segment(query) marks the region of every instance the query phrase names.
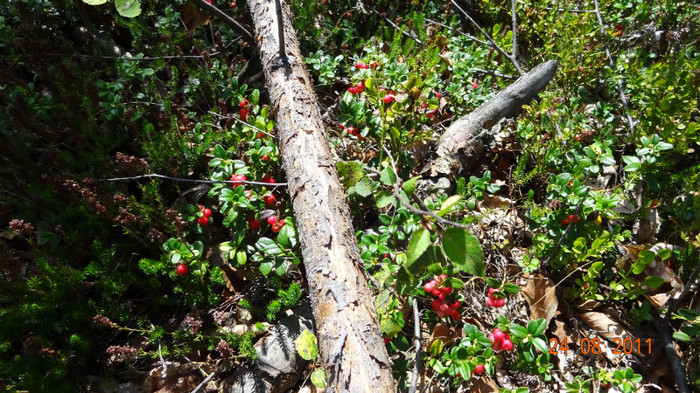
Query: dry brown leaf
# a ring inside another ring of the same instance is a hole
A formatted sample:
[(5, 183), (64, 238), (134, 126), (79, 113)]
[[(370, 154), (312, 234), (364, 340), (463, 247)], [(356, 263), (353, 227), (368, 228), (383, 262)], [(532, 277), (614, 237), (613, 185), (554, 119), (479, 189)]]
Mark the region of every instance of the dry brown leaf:
[(191, 31), (202, 25), (205, 25), (209, 23), (209, 14), (201, 11), (198, 7), (193, 4), (188, 2), (183, 7), (181, 14), (181, 19), (187, 30)]
[(596, 309), (601, 304), (597, 301), (589, 299), (590, 300), (582, 300), (578, 301), (575, 305), (576, 308), (583, 311), (592, 311)]
[(488, 377), (482, 377), (476, 379), (472, 388), (471, 392), (482, 393), (495, 393), (499, 392), (499, 388), (493, 380), (492, 378)]
[(438, 323), (434, 328), (431, 336), (430, 343), (431, 345), (434, 340), (438, 339), (442, 340), (444, 344), (448, 344), (455, 339), (458, 338), (458, 334), (455, 328), (446, 324), (442, 323)]
[[(579, 317), (590, 327), (600, 335), (616, 345), (617, 345), (617, 341), (623, 341), (628, 338), (634, 342), (636, 337), (616, 321), (611, 318), (606, 314), (601, 312), (586, 312), (579, 314)], [(632, 345), (634, 354), (639, 354), (634, 347)]]
[(550, 321), (554, 316), (558, 306), (558, 300), (555, 291), (555, 282), (544, 276), (539, 274), (525, 275), (526, 285), (523, 287), (522, 292), (530, 308), (530, 320), (544, 318), (548, 326)]

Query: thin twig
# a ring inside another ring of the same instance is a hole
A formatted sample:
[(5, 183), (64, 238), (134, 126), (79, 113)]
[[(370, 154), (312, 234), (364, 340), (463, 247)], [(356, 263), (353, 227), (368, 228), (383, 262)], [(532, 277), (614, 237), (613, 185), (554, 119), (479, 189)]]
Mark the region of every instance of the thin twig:
[(416, 391), (418, 376), (420, 372), (421, 360), (421, 343), (420, 320), (420, 315), (417, 303), (417, 299), (414, 297), (412, 302), (414, 322), (414, 334), (415, 356), (415, 360), (411, 385), (408, 391), (410, 393), (415, 393)]
[(674, 301), (670, 306), (665, 318), (667, 321), (670, 320), (671, 313), (676, 311), (678, 305), (687, 294), (694, 285), (700, 271), (700, 263), (697, 263), (695, 268), (688, 278), (688, 281), (681, 293)]
[(451, 3), (472, 23), (487, 39), (498, 52), (509, 60), (514, 66), (519, 75), (523, 75), (525, 74), (518, 64), (516, 59), (507, 53), (494, 41), (492, 37), (481, 28), (472, 17), (458, 5), (455, 0), (451, 0)]
[(516, 58), (517, 50), (517, 40), (516, 36), (517, 26), (516, 3), (516, 0), (511, 0), (512, 6), (512, 55), (511, 55), (514, 59)]
[[(420, 45), (423, 46), (424, 44), (423, 42), (411, 34), (405, 31), (398, 26), (394, 23), (388, 18), (385, 17), (384, 20), (391, 25), (396, 29), (400, 31), (405, 35), (413, 40)], [(382, 17), (380, 12), (374, 9), (372, 9), (372, 11), (381, 17)]]
[[(631, 132), (634, 133), (635, 129), (635, 123), (630, 114), (631, 112), (624, 89), (624, 86), (621, 78), (617, 78), (617, 84), (620, 100), (625, 110), (625, 119), (627, 120), (628, 126)], [(600, 27), (599, 31), (601, 35), (605, 34), (604, 24), (602, 18), (599, 8), (599, 4), (598, 0), (594, 0), (595, 8), (595, 13)], [(613, 59), (610, 51), (607, 45), (605, 45), (605, 53), (608, 60), (609, 66), (614, 73), (615, 70), (615, 63)]]
[(472, 69), (476, 72), (477, 72), (505, 79), (514, 80), (516, 80), (520, 77), (511, 75), (503, 74), (499, 73), (499, 72), (480, 69)]
[(210, 374), (196, 387), (190, 392), (192, 393), (196, 393), (202, 388), (219, 372), (219, 368), (218, 368), (215, 370)]
[[(121, 56), (88, 55), (84, 54), (67, 54), (49, 53), (47, 54), (43, 53), (41, 54), (32, 54), (12, 55), (0, 56), (0, 58), (12, 58), (35, 57), (61, 57), (84, 58), (90, 58), (112, 60), (139, 61), (155, 61), (159, 60), (182, 59), (192, 58), (193, 59), (201, 59), (205, 57), (204, 55), (173, 55), (154, 57), (143, 57)], [(211, 57), (219, 55), (222, 52), (214, 52), (207, 55)]]
[(459, 31), (459, 30), (449, 26), (433, 20), (426, 18), (425, 17), (424, 21), (443, 27), (451, 31), (456, 32), (466, 37), (471, 40), (479, 43), (485, 46), (491, 47), (492, 45), (490, 43), (486, 42), (466, 33)]
[(224, 23), (242, 37), (252, 48), (256, 48), (256, 44), (254, 40), (253, 35), (241, 24), (236, 20), (225, 13), (217, 7), (209, 3), (205, 0), (192, 0), (198, 7), (207, 11), (215, 15), (221, 19)]
[(222, 115), (218, 113), (211, 111), (207, 112), (218, 117), (226, 119), (232, 119), (249, 127), (270, 137), (274, 138), (274, 135), (270, 134), (270, 133), (255, 126), (247, 122), (242, 120), (234, 115)]
[(141, 175), (115, 178), (97, 179), (101, 181), (119, 181), (134, 180), (148, 178), (158, 178), (184, 182), (208, 184), (220, 184), (218, 183), (231, 184), (236, 183), (253, 185), (270, 186), (279, 187), (288, 185), (288, 183), (272, 183), (241, 180), (229, 181), (231, 180), (210, 180), (190, 179), (173, 177), (156, 174), (147, 174)]
[(679, 393), (691, 393), (686, 377), (685, 368), (676, 350), (668, 322), (659, 316), (655, 308), (650, 309), (653, 325), (661, 337), (664, 349), (676, 380), (676, 386)]

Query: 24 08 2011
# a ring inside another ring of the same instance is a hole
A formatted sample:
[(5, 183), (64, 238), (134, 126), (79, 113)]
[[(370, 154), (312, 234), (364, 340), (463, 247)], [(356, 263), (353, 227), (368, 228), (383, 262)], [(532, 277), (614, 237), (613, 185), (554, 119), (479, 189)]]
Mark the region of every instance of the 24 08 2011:
[[(651, 354), (651, 338), (643, 340), (639, 338), (634, 339), (629, 337), (615, 337), (612, 341), (617, 346), (613, 349), (612, 353), (616, 355), (629, 354)], [(578, 344), (581, 353), (585, 355), (592, 354), (599, 354), (601, 350), (600, 344), (601, 342), (599, 338), (582, 338)], [(560, 340), (552, 337), (549, 341), (549, 354), (557, 355), (560, 351), (565, 353), (569, 351), (568, 342), (567, 338)]]

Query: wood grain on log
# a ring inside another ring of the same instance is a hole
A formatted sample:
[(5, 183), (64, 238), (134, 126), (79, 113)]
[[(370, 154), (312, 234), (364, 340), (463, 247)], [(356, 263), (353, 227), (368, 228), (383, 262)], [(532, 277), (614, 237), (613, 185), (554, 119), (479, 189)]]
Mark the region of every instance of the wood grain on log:
[(304, 261), (319, 339), (319, 349), (328, 377), (329, 391), (342, 392), (395, 392), (391, 363), (381, 336), (376, 313), (368, 286), (362, 270), (359, 249), (356, 241), (344, 190), (338, 178), (325, 136), (319, 108), (309, 75), (302, 60), (295, 32), (290, 21), (290, 9), (284, 1), (280, 2), (284, 36), (286, 60), (280, 56), (277, 3), (273, 0), (258, 0), (249, 3), (255, 27), (255, 33), (271, 103), (277, 114), (277, 124), (280, 153), (286, 173)]

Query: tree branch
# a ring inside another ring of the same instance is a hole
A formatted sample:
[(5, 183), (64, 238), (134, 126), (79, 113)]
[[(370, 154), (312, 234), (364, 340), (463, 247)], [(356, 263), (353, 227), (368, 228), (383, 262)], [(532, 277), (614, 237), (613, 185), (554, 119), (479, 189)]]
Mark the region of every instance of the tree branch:
[(412, 379), (410, 389), (407, 391), (410, 393), (415, 393), (421, 364), (421, 345), (420, 322), (420, 315), (417, 304), (417, 300), (414, 296), (412, 303), (414, 322), (414, 334), (415, 356), (415, 360)]
[(496, 50), (506, 58), (513, 64), (517, 71), (520, 76), (525, 74), (517, 62), (515, 58), (511, 56), (507, 53), (493, 40), (491, 36), (482, 29), (471, 16), (458, 5), (455, 0), (451, 0), (451, 2), (471, 23), (483, 34)]
[(218, 183), (230, 184), (234, 183), (239, 184), (243, 184), (267, 186), (280, 187), (287, 186), (287, 183), (272, 183), (251, 181), (235, 180), (237, 181), (215, 180), (210, 180), (190, 179), (173, 177), (157, 174), (147, 174), (143, 175), (102, 179), (98, 179), (101, 181), (118, 181), (135, 180), (147, 178), (157, 178), (185, 182), (205, 184), (220, 184)]

